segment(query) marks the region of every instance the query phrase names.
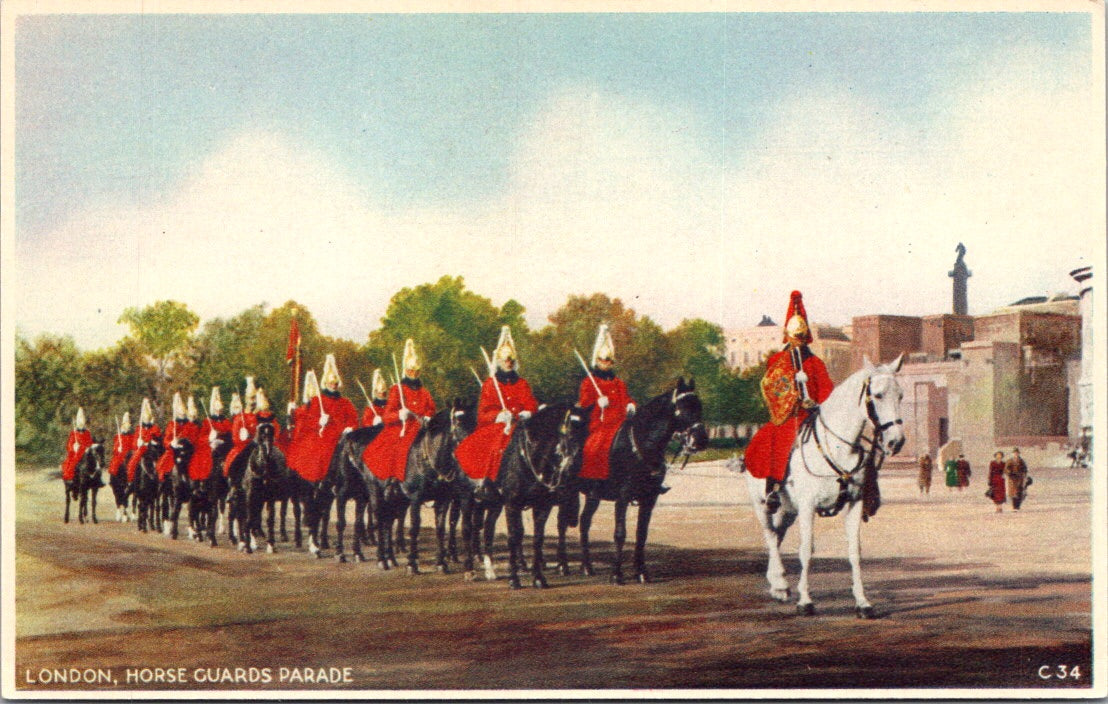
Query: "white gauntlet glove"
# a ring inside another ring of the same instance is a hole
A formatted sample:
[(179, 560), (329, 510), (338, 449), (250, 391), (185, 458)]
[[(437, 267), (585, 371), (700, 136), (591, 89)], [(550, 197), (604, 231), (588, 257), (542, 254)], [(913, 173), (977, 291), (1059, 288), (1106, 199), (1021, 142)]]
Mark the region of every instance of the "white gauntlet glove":
[(405, 421), (411, 417), (413, 413), (406, 408), (401, 408), (398, 414), (400, 420)]
[(210, 430), (208, 437), (210, 443), (215, 443), (218, 437), (218, 434), (214, 428)]
[(350, 432), (351, 432), (353, 428), (349, 427), (347, 427), (343, 429), (342, 434), (345, 435)]
[(74, 442), (73, 446), (72, 447), (73, 452), (78, 452), (80, 448), (80, 444), (78, 442)]
[(602, 409), (606, 409), (609, 405), (609, 397), (602, 395), (598, 397), (597, 405)]
[(798, 383), (807, 383), (809, 379), (807, 374), (802, 370), (797, 372), (795, 378)]
[(507, 410), (503, 410), (498, 413), (495, 422), (502, 423), (507, 423), (511, 421), (512, 414)]
[(372, 425), (375, 426), (379, 425), (383, 423), (383, 419), (380, 415), (376, 416), (375, 415)]
[(321, 429), (325, 427), (329, 421), (330, 416), (326, 413), (322, 413), (319, 420), (319, 424)]
[(292, 415), (296, 408), (296, 402), (290, 401), (287, 406), (287, 415)]
[(632, 403), (628, 403), (626, 409), (626, 413), (628, 417), (634, 416), (637, 410), (636, 404)]
[(242, 427), (239, 432), (239, 437), (240, 441), (245, 441), (249, 438), (249, 434), (246, 428)]
[(532, 412), (524, 410), (519, 413), (519, 419), (526, 421), (532, 417)]

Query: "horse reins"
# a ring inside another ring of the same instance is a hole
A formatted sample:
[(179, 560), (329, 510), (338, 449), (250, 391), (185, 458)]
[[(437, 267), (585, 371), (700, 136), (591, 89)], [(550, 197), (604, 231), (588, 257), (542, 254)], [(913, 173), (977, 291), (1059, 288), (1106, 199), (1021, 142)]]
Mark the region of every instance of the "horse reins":
[[(818, 407), (812, 410), (802, 425), (795, 442), (797, 449), (809, 436), (813, 439), (823, 459), (836, 474), (841, 482), (849, 482), (866, 462), (867, 458), (871, 459), (884, 453), (880, 445), (883, 433), (895, 425), (903, 425), (902, 418), (882, 423), (877, 414), (870, 387), (871, 379), (867, 378), (859, 394), (859, 405), (864, 400), (867, 418), (874, 428), (873, 438), (866, 437), (864, 424), (854, 442), (842, 437), (826, 424)], [(816, 427), (817, 422), (832, 436), (850, 447), (853, 453), (858, 453), (858, 461), (852, 469), (844, 470), (835, 463), (821, 442)], [(808, 465), (802, 450), (801, 456), (805, 469), (813, 476), (820, 477)], [(875, 462), (875, 468), (883, 463), (883, 458), (881, 462)], [(869, 447), (863, 447), (862, 443), (866, 443)]]

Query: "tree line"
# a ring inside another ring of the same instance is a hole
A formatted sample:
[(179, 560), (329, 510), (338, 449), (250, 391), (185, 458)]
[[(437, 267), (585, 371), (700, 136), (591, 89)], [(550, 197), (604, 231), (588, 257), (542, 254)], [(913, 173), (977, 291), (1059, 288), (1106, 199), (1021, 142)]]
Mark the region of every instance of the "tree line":
[(512, 299), (497, 308), (492, 301), (467, 289), (462, 277), (443, 276), (439, 281), (401, 290), (393, 295), (381, 324), (362, 344), (322, 334), (308, 308), (292, 300), (268, 311), (265, 304), (255, 305), (232, 317), (203, 321), (182, 302), (162, 300), (144, 308), (128, 308), (119, 318), (131, 331), (111, 348), (83, 352), (69, 336), (43, 335), (31, 340), (16, 336), (16, 458), (26, 462), (57, 461), (78, 406), (84, 407), (96, 436), (110, 438), (122, 413), (129, 410), (135, 423), (142, 397), (151, 397), (161, 425), (169, 418), (169, 402), (176, 391), (195, 394), (199, 403), (207, 404), (212, 386), (220, 386), (225, 406), (234, 390), (242, 391), (245, 375), (251, 375), (265, 388), (275, 410), (282, 415), (292, 391), (292, 373), (285, 357), (293, 318), (300, 329), (302, 370), (321, 369), (326, 354), (334, 353), (344, 382), (344, 393), (360, 407), (366, 403), (357, 381), (369, 386), (373, 370), (380, 367), (391, 382), (393, 365), (408, 337), (414, 338), (422, 358), (422, 380), (440, 405), (451, 397), (474, 398), (480, 388), (472, 373), (487, 374), (479, 347), (492, 351), (502, 325), (510, 325), (520, 356), (520, 370), (541, 402), (574, 401), (585, 372), (573, 353), (576, 348), (588, 360), (599, 324), (609, 324), (617, 352), (617, 370), (640, 403), (669, 387), (678, 376), (694, 376), (708, 424), (764, 422), (765, 412), (759, 389), (760, 372), (737, 374), (725, 364), (723, 330), (717, 325), (701, 319), (686, 320), (670, 331), (602, 293), (569, 297), (541, 329), (531, 331), (524, 318), (524, 307)]

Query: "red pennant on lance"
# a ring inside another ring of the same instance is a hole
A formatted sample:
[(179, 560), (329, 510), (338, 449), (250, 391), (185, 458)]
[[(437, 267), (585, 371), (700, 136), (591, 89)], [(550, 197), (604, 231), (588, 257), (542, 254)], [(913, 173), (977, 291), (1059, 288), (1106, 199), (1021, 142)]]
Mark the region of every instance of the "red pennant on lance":
[(286, 353), (286, 364), (292, 364), (295, 358), (298, 349), (300, 345), (301, 340), (298, 322), (294, 317), (291, 321), (288, 345)]

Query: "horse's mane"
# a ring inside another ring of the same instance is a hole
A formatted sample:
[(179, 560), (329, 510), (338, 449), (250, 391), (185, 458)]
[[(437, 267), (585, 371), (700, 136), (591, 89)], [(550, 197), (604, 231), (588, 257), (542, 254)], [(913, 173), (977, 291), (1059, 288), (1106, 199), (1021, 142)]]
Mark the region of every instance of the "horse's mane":
[(562, 402), (555, 402), (544, 406), (537, 411), (532, 417), (528, 423), (528, 427), (540, 433), (546, 433), (556, 428), (564, 419), (566, 414), (573, 406), (573, 404)]

